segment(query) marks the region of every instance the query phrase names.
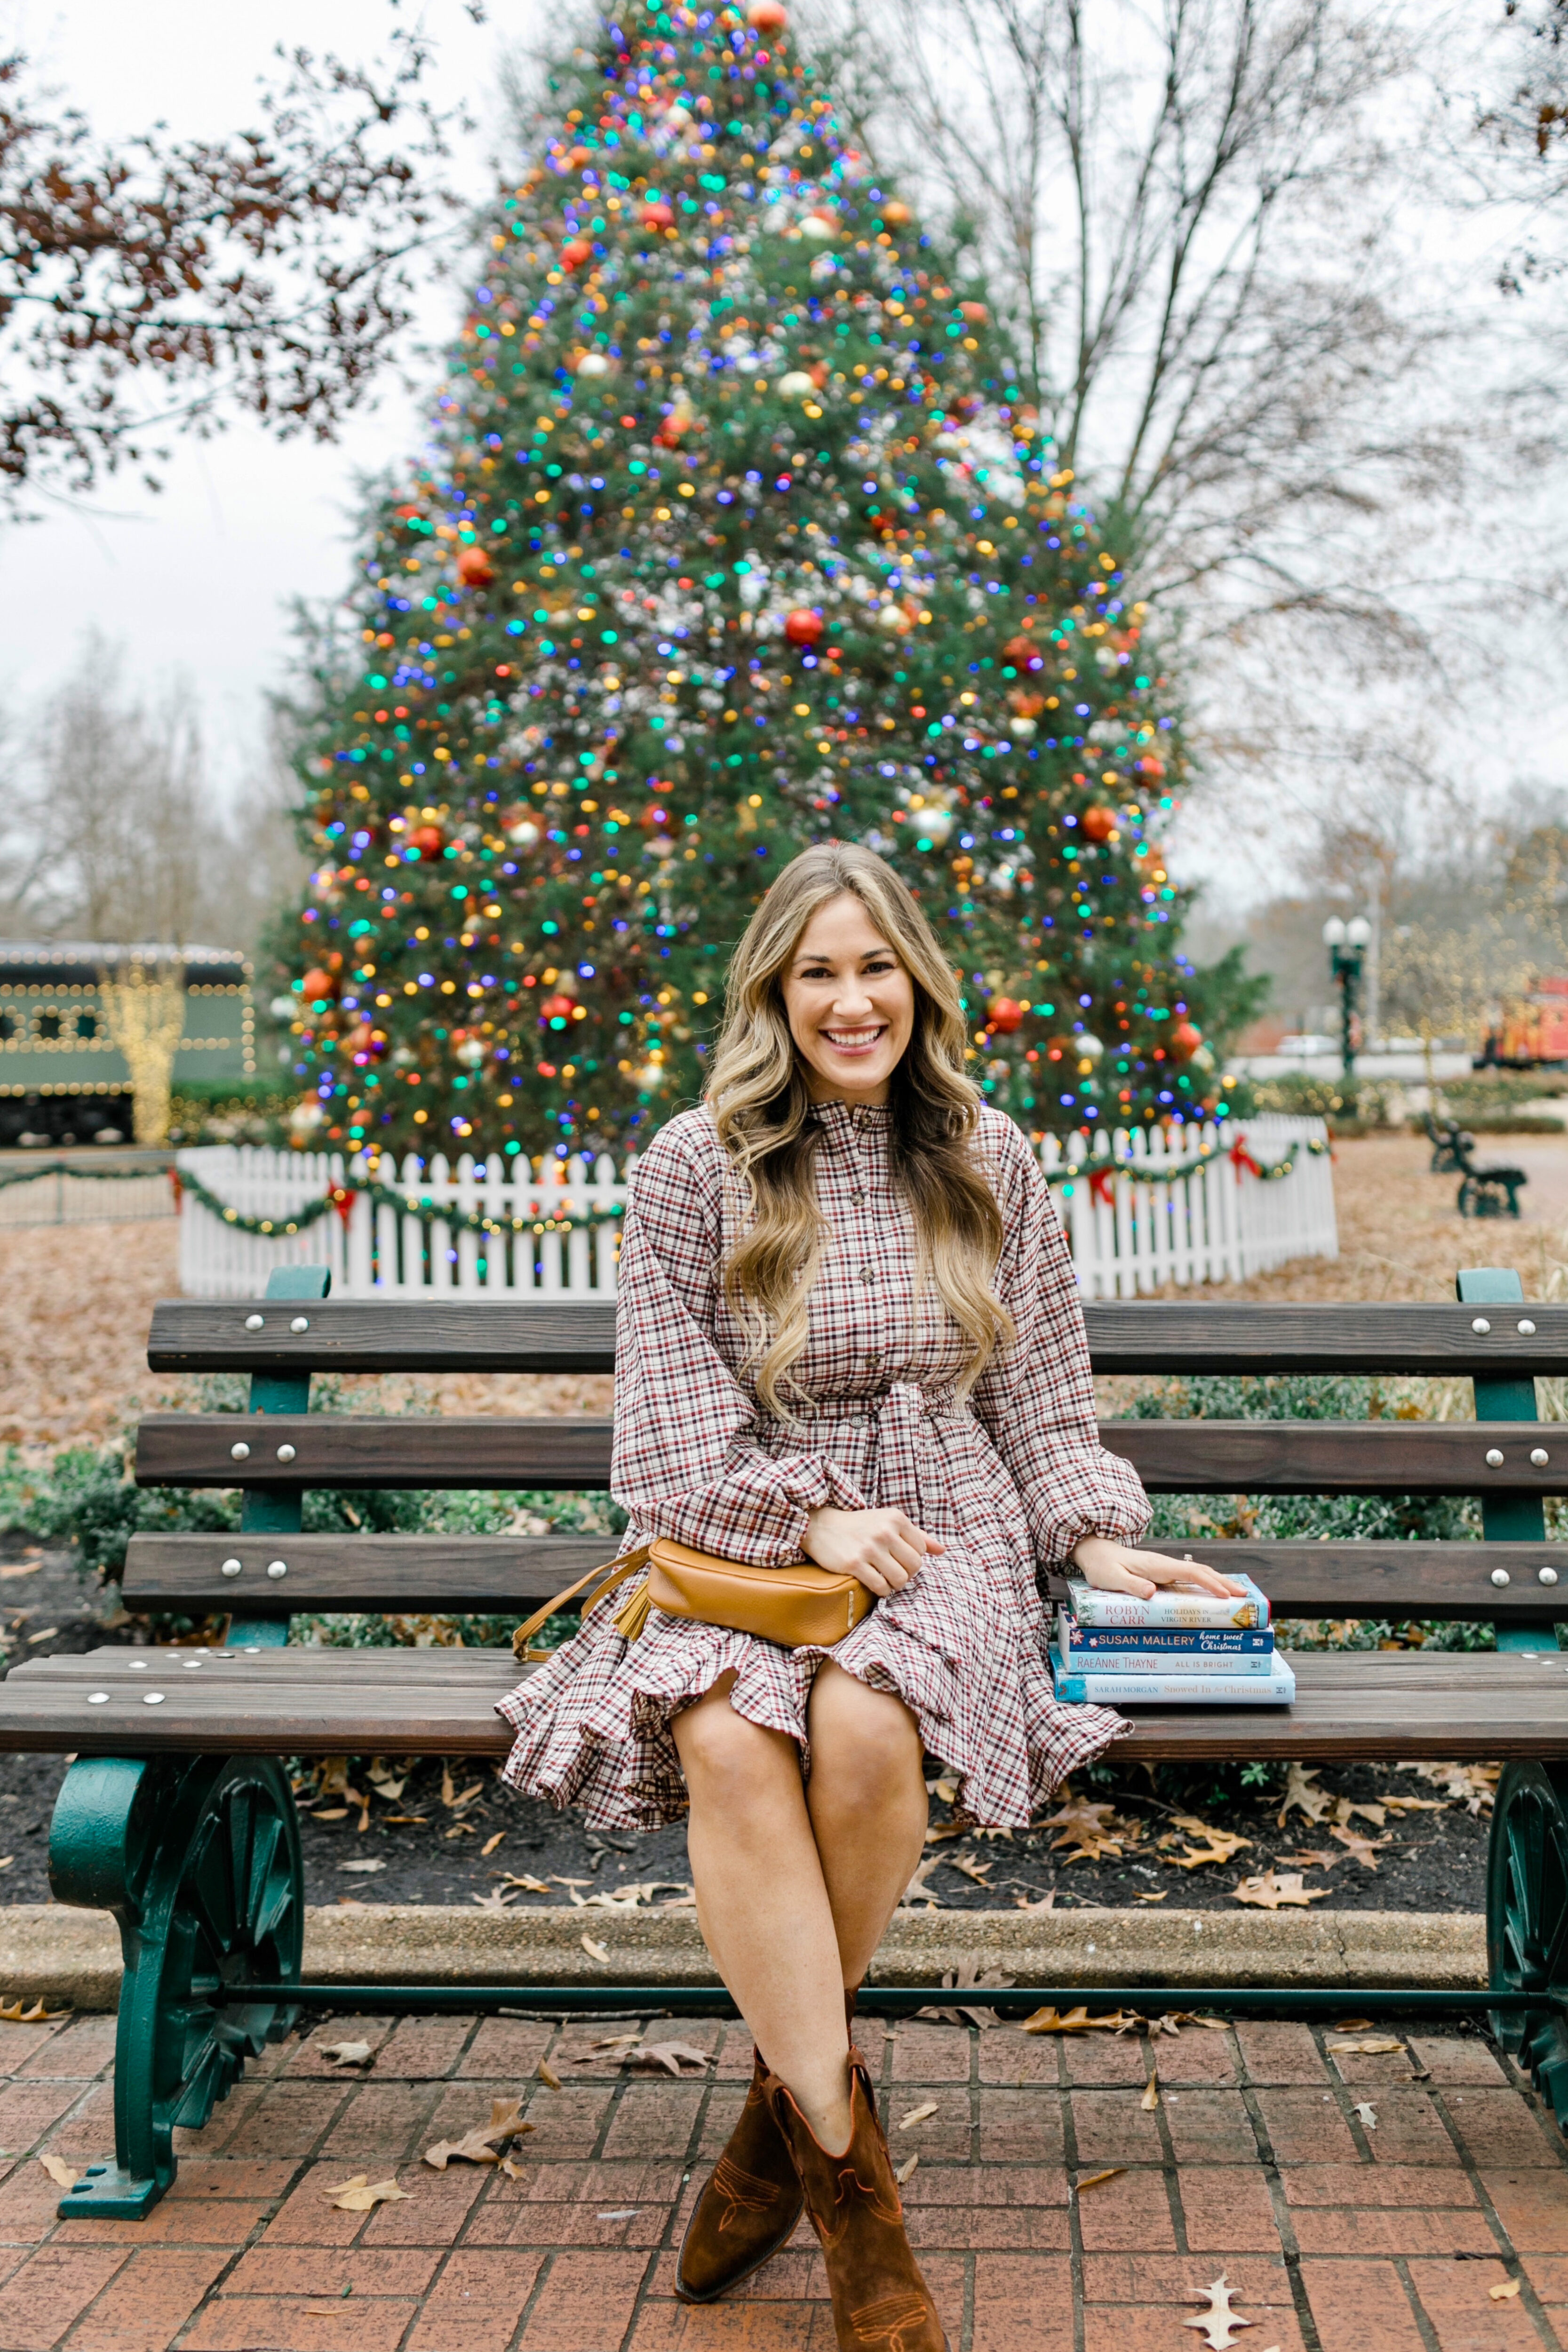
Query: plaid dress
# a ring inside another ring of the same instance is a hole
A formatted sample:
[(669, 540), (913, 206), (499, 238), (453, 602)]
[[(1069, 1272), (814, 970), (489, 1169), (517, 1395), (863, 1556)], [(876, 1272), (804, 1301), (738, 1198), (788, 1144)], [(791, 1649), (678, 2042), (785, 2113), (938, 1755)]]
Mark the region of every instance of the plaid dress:
[(745, 1717), (794, 1737), (809, 1772), (806, 1706), (822, 1659), (903, 1700), (917, 1717), (927, 1750), (958, 1777), (961, 1804), (979, 1823), (1018, 1827), (1069, 1771), (1097, 1756), (1125, 1727), (1110, 1709), (1055, 1701), (1037, 1571), (1059, 1565), (1086, 1534), (1136, 1541), (1148, 1523), (1147, 1499), (1131, 1467), (1100, 1446), (1089, 1365), (1072, 1263), (1042, 1171), (1013, 1121), (983, 1108), (974, 1150), (999, 1200), (1006, 1237), (994, 1284), (1017, 1329), (964, 1400), (956, 1395), (964, 1340), (929, 1283), (917, 1307), (913, 1225), (889, 1171), (887, 1109), (820, 1105), (815, 1187), (830, 1234), (809, 1304), (809, 1339), (793, 1371), (808, 1399), (794, 1426), (765, 1412), (743, 1368), (747, 1340), (723, 1299), (719, 1271), (741, 1214), (731, 1167), (706, 1107), (679, 1115), (661, 1129), (636, 1169), (620, 1261), (612, 1492), (632, 1517), (624, 1548), (659, 1536), (752, 1565), (798, 1560), (810, 1508), (896, 1507), (948, 1547), (832, 1648), (795, 1649), (650, 1611), (641, 1638), (628, 1644), (610, 1622), (629, 1586), (590, 1611), (579, 1633), (498, 1706), (518, 1734), (503, 1775), (516, 1788), (582, 1810), (592, 1826), (654, 1828), (679, 1817), (687, 1801), (669, 1718), (733, 1668), (731, 1704)]

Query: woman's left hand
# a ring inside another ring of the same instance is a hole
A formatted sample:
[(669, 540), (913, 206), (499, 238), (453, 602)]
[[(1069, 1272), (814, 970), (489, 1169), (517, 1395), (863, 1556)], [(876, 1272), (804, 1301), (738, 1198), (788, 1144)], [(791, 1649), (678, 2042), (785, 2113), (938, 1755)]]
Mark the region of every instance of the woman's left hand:
[(1160, 1587), (1187, 1587), (1225, 1599), (1244, 1597), (1246, 1588), (1188, 1558), (1182, 1559), (1106, 1538), (1090, 1537), (1080, 1539), (1069, 1557), (1091, 1587), (1103, 1590), (1126, 1592), (1146, 1600)]

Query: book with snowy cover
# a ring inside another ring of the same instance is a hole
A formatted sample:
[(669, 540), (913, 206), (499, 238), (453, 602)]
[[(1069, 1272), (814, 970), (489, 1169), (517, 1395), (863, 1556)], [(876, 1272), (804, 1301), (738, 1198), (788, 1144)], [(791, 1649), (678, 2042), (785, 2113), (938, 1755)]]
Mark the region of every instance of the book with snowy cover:
[(1253, 1630), (1268, 1626), (1271, 1617), (1269, 1600), (1250, 1578), (1237, 1573), (1229, 1580), (1244, 1586), (1244, 1594), (1233, 1600), (1189, 1588), (1161, 1588), (1146, 1601), (1131, 1594), (1100, 1590), (1076, 1579), (1068, 1583), (1070, 1612), (1079, 1625), (1098, 1627), (1164, 1627), (1198, 1630)]
[(1156, 1671), (1137, 1675), (1095, 1671), (1079, 1673), (1065, 1668), (1058, 1648), (1053, 1643), (1048, 1654), (1058, 1703), (1096, 1703), (1116, 1707), (1136, 1705), (1290, 1705), (1296, 1694), (1295, 1676), (1282, 1654), (1275, 1653), (1270, 1674), (1264, 1675), (1226, 1673), (1185, 1674)]
[(1057, 1617), (1057, 1641), (1067, 1672), (1142, 1673), (1160, 1671), (1181, 1673), (1233, 1673), (1268, 1675), (1272, 1670), (1275, 1651), (1273, 1629), (1192, 1629), (1149, 1627), (1102, 1628), (1080, 1626), (1063, 1608)]

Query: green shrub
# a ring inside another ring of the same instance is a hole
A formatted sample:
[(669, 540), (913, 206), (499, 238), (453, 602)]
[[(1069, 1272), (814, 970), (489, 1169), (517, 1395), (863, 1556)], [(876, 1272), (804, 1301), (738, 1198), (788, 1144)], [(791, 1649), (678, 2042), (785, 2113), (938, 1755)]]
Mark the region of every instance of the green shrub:
[(1255, 1079), (1252, 1087), (1257, 1111), (1321, 1117), (1339, 1125), (1354, 1119), (1366, 1129), (1381, 1129), (1390, 1125), (1392, 1100), (1399, 1089), (1389, 1082), (1358, 1079), (1348, 1082), (1342, 1077), (1328, 1078), (1294, 1071)]

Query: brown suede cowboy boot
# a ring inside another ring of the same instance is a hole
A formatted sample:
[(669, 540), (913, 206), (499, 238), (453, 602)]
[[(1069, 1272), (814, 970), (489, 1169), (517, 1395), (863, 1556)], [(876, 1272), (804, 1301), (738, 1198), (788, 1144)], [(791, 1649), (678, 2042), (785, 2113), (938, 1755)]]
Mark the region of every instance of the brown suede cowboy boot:
[[(684, 2302), (701, 2305), (716, 2299), (755, 2272), (788, 2242), (799, 2219), (803, 2200), (795, 2168), (764, 2093), (767, 2069), (760, 2053), (753, 2049), (753, 2077), (739, 2120), (692, 2210), (678, 2260), (674, 2293)], [(847, 2030), (853, 2019), (857, 1988), (845, 1994)]]
[(806, 2213), (825, 2252), (839, 2352), (951, 2352), (931, 2296), (908, 2242), (899, 2193), (864, 2059), (853, 2047), (848, 2059), (852, 2134), (844, 2152), (832, 2156), (818, 2143), (784, 2083), (770, 2074), (765, 2093), (790, 2151), (804, 2191)]

